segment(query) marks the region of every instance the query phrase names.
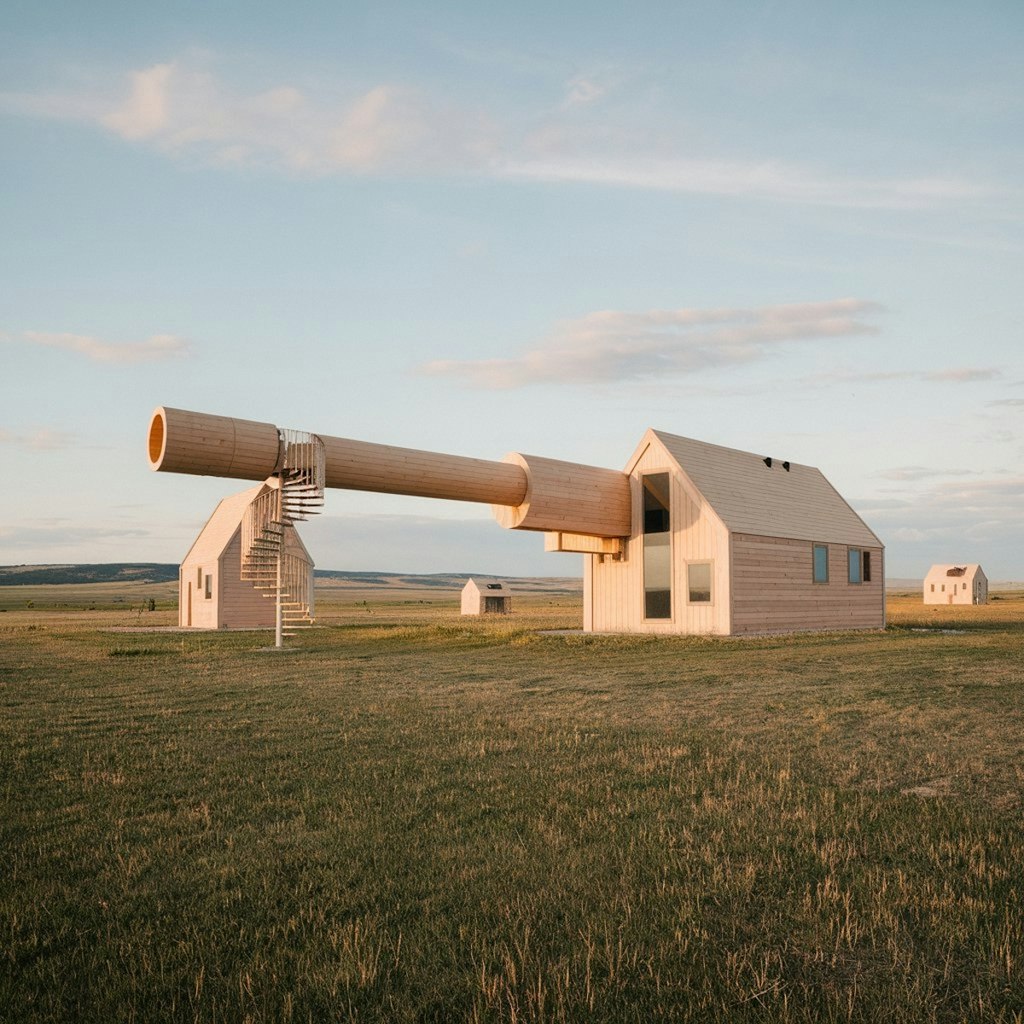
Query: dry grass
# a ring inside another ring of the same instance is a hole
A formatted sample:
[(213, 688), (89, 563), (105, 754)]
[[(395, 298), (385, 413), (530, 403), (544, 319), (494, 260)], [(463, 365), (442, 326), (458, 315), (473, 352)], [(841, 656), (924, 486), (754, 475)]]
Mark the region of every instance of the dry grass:
[(510, 620), (466, 621), (435, 600), (349, 598), (320, 605), (326, 627), (304, 635), (290, 654), (263, 653), (264, 634), (103, 633), (97, 626), (125, 624), (125, 611), (18, 609), (0, 616), (0, 851), (9, 870), (0, 886), (0, 1020), (181, 1021), (1021, 1021), (1024, 1017), (1021, 881), (1024, 870), (1024, 599), (934, 614), (913, 600), (893, 600), (887, 632), (730, 640), (537, 634), (579, 624), (572, 599), (533, 598)]

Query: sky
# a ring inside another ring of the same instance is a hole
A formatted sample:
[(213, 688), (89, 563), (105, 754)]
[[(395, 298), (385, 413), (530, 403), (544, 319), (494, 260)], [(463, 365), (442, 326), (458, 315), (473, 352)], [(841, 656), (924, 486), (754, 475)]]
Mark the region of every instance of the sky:
[[(819, 467), (884, 542), (889, 577), (921, 577), (933, 562), (981, 562), (991, 580), (1024, 580), (1024, 5), (1018, 1), (615, 3), (123, 3), (7, 0), (0, 12), (0, 469), (7, 481), (0, 524), (0, 564), (181, 560), (218, 500), (245, 482), (150, 472), (144, 444), (151, 411), (162, 405), (276, 423), (282, 427), (495, 460), (512, 451), (622, 469), (647, 427)], [(544, 553), (541, 535), (501, 529), (484, 505), (330, 490), (324, 514), (299, 531), (321, 569), (579, 576), (582, 556)]]

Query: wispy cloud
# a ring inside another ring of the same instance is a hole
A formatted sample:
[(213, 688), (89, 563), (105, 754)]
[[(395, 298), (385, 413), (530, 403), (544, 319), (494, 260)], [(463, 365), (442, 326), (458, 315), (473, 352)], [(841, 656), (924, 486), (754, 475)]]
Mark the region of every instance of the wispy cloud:
[(1004, 399), (993, 400), (987, 403), (988, 406), (997, 407), (1004, 407), (1015, 408), (1024, 407), (1024, 398), (1008, 398)]
[(964, 384), (994, 380), (1002, 377), (1002, 371), (996, 368), (986, 367), (962, 367), (939, 370), (923, 371), (912, 370), (867, 372), (842, 370), (810, 375), (801, 380), (801, 387), (819, 387), (846, 384), (916, 381), (930, 383)]
[(764, 359), (774, 349), (786, 343), (874, 334), (878, 329), (859, 318), (882, 308), (874, 303), (853, 299), (753, 308), (676, 309), (641, 312), (598, 311), (562, 323), (544, 344), (515, 358), (464, 361), (436, 360), (419, 367), (423, 374), (454, 377), (472, 385), (492, 389), (507, 389), (542, 383), (582, 383), (621, 382), (688, 373)]
[(588, 184), (826, 206), (862, 209), (922, 209), (945, 203), (983, 198), (989, 192), (985, 187), (951, 178), (877, 179), (852, 179), (835, 176), (827, 172), (780, 161), (747, 161), (685, 158), (621, 157), (603, 154), (589, 157), (570, 156), (510, 161), (499, 169), (503, 176), (537, 181)]
[(76, 440), (74, 435), (49, 428), (42, 427), (27, 433), (12, 431), (0, 428), (0, 444), (7, 444), (35, 452), (42, 452), (63, 450), (72, 446)]
[(929, 558), (933, 561), (954, 558), (964, 559), (984, 545), (995, 545), (1005, 559), (1006, 551), (1017, 551), (1024, 540), (1024, 520), (1019, 513), (1024, 501), (1024, 476), (1004, 476), (977, 479), (966, 482), (948, 480), (935, 483), (910, 500), (899, 502), (888, 499), (867, 499), (857, 504), (858, 509), (887, 542), (920, 543), (929, 545)]
[(466, 109), (454, 110), (412, 89), (381, 83), (343, 99), (319, 100), (291, 84), (279, 84), (259, 92), (237, 91), (208, 71), (174, 60), (129, 73), (121, 95), (6, 94), (0, 97), (0, 106), (26, 115), (89, 122), (128, 141), (147, 144), (171, 155), (192, 158), (218, 165), (257, 165), (310, 174), (388, 172), (423, 173), (478, 167), (491, 153), (491, 129), (483, 117)]
[(134, 70), (115, 82), (62, 93), (0, 93), (0, 109), (31, 116), (86, 122), (133, 143), (152, 146), (172, 156), (221, 166), (244, 165), (315, 176), (372, 173), (395, 175), (468, 174), (506, 181), (581, 184), (863, 209), (919, 209), (983, 199), (993, 194), (986, 185), (938, 174), (909, 177), (851, 178), (827, 169), (756, 155), (748, 159), (721, 159), (715, 153), (697, 152), (666, 128), (665, 111), (630, 106), (630, 96), (617, 97), (616, 118), (595, 122), (592, 109), (609, 95), (608, 74), (577, 74), (546, 107), (523, 108), (500, 119), (465, 101), (448, 102), (423, 90), (387, 82), (368, 83), (340, 98), (332, 85), (301, 88), (284, 81), (257, 91), (236, 88), (195, 60), (182, 58)]
[(903, 481), (908, 482), (945, 477), (950, 477), (976, 475), (981, 475), (981, 471), (966, 469), (938, 469), (921, 466), (904, 466), (882, 471), (877, 474), (878, 478), (894, 481)]
[[(138, 342), (111, 342), (87, 335), (32, 331), (25, 331), (20, 337), (23, 342), (33, 345), (59, 349), (76, 353), (96, 362), (115, 364), (134, 364), (159, 361), (186, 356), (190, 350), (188, 343), (172, 335), (160, 334)], [(17, 343), (18, 339), (8, 337), (8, 343)]]

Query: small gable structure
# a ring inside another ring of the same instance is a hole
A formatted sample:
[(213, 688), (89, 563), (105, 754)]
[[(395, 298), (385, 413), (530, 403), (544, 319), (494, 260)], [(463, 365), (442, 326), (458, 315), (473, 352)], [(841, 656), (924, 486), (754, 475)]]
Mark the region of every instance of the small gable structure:
[(461, 593), (461, 615), (510, 614), (512, 609), (512, 592), (506, 583), (497, 581), (478, 583), (471, 578), (466, 583)]
[[(651, 430), (646, 433), (625, 469), (630, 481), (633, 527), (629, 538), (584, 555), (584, 629), (588, 631), (734, 635), (836, 629), (881, 629), (885, 624), (883, 544), (817, 468)], [(547, 543), (551, 550), (587, 550), (560, 543), (557, 535)]]
[(988, 600), (988, 580), (980, 565), (976, 563), (961, 563), (957, 564), (937, 564), (932, 566), (925, 577), (923, 585), (923, 599), (925, 604), (942, 604), (969, 605), (986, 604)]
[[(279, 486), (273, 479), (221, 500), (183, 560), (179, 572), (179, 626), (205, 629), (248, 628), (272, 628), (276, 625), (274, 593), (243, 576), (243, 524), (250, 506)], [(302, 584), (312, 596), (313, 562), (296, 530), (290, 527), (284, 534), (285, 554), (291, 571), (302, 577)]]

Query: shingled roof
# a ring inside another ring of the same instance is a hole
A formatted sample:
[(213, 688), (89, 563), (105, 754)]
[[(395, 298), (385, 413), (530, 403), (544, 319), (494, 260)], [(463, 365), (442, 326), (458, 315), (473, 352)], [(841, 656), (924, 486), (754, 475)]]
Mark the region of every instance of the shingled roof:
[(650, 429), (627, 468), (627, 473), (650, 443), (659, 443), (678, 467), (685, 481), (691, 485), (695, 497), (706, 502), (730, 532), (793, 539), (802, 539), (882, 548), (882, 542), (854, 511), (817, 468), (759, 454), (742, 451)]

